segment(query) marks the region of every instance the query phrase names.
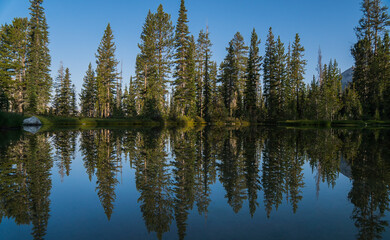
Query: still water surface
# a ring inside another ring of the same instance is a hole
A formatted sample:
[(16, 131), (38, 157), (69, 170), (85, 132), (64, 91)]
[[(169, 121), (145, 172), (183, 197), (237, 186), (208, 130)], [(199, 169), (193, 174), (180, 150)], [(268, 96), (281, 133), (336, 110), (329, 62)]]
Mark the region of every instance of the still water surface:
[(308, 130), (273, 128), (170, 129), (150, 128), (126, 129), (60, 130), (34, 134), (13, 132), (1, 133), (0, 148), (0, 239), (224, 239), (390, 239), (389, 219), (390, 159), (390, 130), (376, 130), (314, 129)]

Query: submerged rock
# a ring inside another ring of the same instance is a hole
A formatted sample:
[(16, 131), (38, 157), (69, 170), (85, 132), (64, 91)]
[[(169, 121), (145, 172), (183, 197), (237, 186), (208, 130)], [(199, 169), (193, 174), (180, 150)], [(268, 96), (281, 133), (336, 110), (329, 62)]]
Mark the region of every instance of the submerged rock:
[(23, 126), (40, 126), (42, 125), (41, 121), (36, 117), (34, 116), (26, 119), (24, 119), (23, 124)]
[(23, 130), (33, 134), (36, 134), (39, 130), (41, 127), (42, 126), (37, 125), (39, 126), (23, 126)]

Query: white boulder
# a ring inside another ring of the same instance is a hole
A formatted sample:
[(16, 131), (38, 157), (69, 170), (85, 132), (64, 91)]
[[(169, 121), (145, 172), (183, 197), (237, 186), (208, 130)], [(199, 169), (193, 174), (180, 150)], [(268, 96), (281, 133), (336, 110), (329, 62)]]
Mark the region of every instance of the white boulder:
[(24, 119), (23, 124), (25, 126), (40, 126), (42, 125), (41, 121), (36, 117), (34, 116), (26, 119)]

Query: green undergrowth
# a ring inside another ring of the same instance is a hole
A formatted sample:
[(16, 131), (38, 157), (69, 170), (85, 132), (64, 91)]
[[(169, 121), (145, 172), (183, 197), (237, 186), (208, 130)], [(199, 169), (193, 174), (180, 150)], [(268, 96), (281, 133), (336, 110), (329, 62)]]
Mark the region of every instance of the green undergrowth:
[[(43, 125), (43, 129), (63, 128), (72, 127), (84, 128), (111, 127), (134, 127), (139, 126), (152, 127), (156, 126), (181, 127), (190, 127), (211, 125), (214, 126), (248, 126), (252, 125), (263, 126), (280, 126), (306, 128), (340, 128), (338, 127), (346, 128), (350, 127), (355, 128), (385, 128), (390, 127), (390, 121), (366, 120), (368, 121), (358, 120), (336, 120), (338, 121), (300, 120), (272, 121), (253, 123), (235, 118), (228, 118), (224, 120), (213, 121), (208, 123), (203, 118), (197, 117), (193, 118), (185, 117), (178, 117), (171, 119), (157, 121), (146, 118), (109, 118), (105, 119), (97, 118), (68, 117), (56, 116), (45, 116), (41, 115), (37, 116)], [(25, 118), (32, 117), (29, 115), (23, 115), (14, 113), (0, 112), (0, 129), (20, 129)]]
[(106, 119), (92, 118), (65, 117), (52, 116), (38, 116), (39, 120), (41, 121), (44, 126), (74, 126), (95, 127), (99, 127), (110, 126), (114, 127), (119, 126), (132, 126), (141, 125), (152, 126), (161, 125), (161, 122), (154, 121), (147, 119), (116, 119), (110, 118)]

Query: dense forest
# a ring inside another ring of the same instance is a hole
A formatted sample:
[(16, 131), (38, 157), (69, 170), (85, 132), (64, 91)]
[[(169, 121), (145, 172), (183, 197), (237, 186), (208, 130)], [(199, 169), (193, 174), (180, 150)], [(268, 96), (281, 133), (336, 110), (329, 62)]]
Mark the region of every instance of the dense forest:
[(301, 119), (326, 120), (390, 119), (390, 39), (388, 31), (390, 20), (387, 7), (379, 0), (363, 0), (361, 4), (362, 16), (355, 29), (357, 41), (350, 49), (355, 62), (352, 82), (344, 88), (341, 84), (342, 76), (336, 59), (324, 64), (319, 50), (318, 59), (317, 74), (308, 85), (304, 80), (306, 64), (305, 50), (297, 33), (291, 44), (285, 44), (270, 28), (264, 44), (265, 52), (264, 56), (260, 56), (261, 40), (254, 28), (247, 46), (240, 32), (236, 33), (226, 46), (226, 58), (219, 64), (213, 60), (208, 28), (200, 31), (197, 37), (191, 34), (188, 25), (187, 11), (184, 0), (180, 2), (179, 16), (175, 26), (171, 19), (171, 15), (165, 12), (161, 4), (155, 12), (149, 11), (145, 19), (138, 45), (139, 53), (136, 57), (135, 75), (125, 82), (118, 66), (119, 62), (115, 56), (116, 48), (112, 29), (108, 23), (96, 53), (96, 70), (91, 63), (86, 72), (81, 93), (77, 96), (75, 87), (72, 83), (70, 70), (61, 65), (56, 78), (52, 79), (50, 73), (51, 59), (48, 46), (49, 34), (42, 0), (30, 0), (30, 18), (16, 18), (9, 24), (2, 25), (0, 31), (0, 110), (19, 113), (108, 118), (130, 118), (139, 117), (153, 120), (176, 119), (190, 119), (210, 121), (244, 120), (252, 122)]

